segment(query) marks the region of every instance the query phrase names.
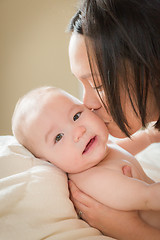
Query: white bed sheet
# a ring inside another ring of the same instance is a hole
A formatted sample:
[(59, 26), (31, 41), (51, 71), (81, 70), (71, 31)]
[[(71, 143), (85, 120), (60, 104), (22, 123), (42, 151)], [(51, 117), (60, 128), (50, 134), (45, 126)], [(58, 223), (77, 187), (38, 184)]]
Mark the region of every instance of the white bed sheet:
[(36, 158), (28, 151), (18, 143), (13, 136), (0, 136), (0, 239), (5, 240), (38, 240), (42, 239), (53, 240), (91, 240), (89, 239), (98, 240), (105, 240), (113, 239), (104, 236), (97, 230), (91, 227), (86, 223), (78, 218), (72, 203), (69, 198), (69, 194), (67, 180), (67, 175), (62, 171), (56, 167), (46, 162)]

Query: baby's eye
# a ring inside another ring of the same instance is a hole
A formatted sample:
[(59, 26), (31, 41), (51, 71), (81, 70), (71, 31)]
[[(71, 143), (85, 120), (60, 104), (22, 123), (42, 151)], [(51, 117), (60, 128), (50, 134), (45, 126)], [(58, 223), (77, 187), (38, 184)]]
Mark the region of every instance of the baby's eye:
[(62, 138), (64, 135), (64, 133), (60, 133), (56, 135), (58, 136), (55, 137), (55, 143), (59, 142)]
[(74, 122), (75, 121), (80, 117), (81, 113), (82, 112), (79, 112), (75, 114), (73, 118)]

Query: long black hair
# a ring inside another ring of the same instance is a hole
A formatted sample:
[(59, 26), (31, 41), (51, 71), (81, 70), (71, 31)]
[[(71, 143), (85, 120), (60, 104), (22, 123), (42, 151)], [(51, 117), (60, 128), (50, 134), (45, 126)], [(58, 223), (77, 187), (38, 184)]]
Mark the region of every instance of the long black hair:
[[(155, 98), (156, 103), (160, 114), (160, 0), (84, 0), (83, 3), (70, 22), (69, 29), (72, 32), (76, 32), (84, 35), (91, 69), (91, 73), (94, 68), (94, 64), (96, 64), (98, 68), (102, 83), (106, 101), (101, 99), (107, 111), (111, 114), (113, 119), (124, 133), (128, 136), (130, 127), (126, 119), (121, 102), (121, 95), (122, 89), (128, 94), (130, 102), (135, 113), (141, 120), (142, 126), (146, 127), (147, 107), (147, 102), (148, 94), (151, 93)], [(160, 116), (155, 125), (160, 131)]]

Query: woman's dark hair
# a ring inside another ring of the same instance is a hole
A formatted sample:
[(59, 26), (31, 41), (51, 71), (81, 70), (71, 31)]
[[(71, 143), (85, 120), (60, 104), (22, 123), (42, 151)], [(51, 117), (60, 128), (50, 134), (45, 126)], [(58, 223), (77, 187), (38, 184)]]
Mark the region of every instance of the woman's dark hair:
[[(150, 93), (155, 96), (155, 100), (160, 114), (160, 0), (84, 0), (82, 4), (77, 12), (70, 22), (69, 29), (72, 32), (76, 32), (84, 35), (91, 69), (93, 73), (94, 65), (95, 63), (97, 65), (105, 94), (106, 101), (101, 99), (106, 109), (112, 115), (113, 119), (124, 133), (128, 136), (130, 127), (126, 119), (121, 102), (121, 98), (120, 94), (122, 89), (128, 94), (130, 102), (137, 116), (141, 118), (142, 126), (146, 127), (147, 107), (147, 98)], [(154, 126), (160, 130), (160, 116), (157, 122)]]

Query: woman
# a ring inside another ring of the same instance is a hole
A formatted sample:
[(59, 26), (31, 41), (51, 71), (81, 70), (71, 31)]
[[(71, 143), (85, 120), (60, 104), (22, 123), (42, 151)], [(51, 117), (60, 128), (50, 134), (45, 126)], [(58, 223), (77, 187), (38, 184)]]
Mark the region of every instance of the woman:
[[(94, 110), (105, 122), (111, 135), (121, 138), (130, 136), (142, 127), (146, 127), (149, 122), (155, 121), (155, 128), (160, 129), (160, 30), (160, 0), (84, 0), (82, 5), (73, 18), (70, 23), (70, 30), (72, 33), (69, 46), (69, 54), (71, 70), (77, 79), (81, 81), (84, 87), (84, 102), (87, 107)], [(80, 216), (91, 225), (99, 229), (105, 234), (120, 239), (160, 239), (160, 231), (154, 229), (140, 220), (137, 212), (126, 212), (122, 213), (106, 207), (80, 192), (73, 183), (70, 183), (72, 198), (77, 210), (82, 215)], [(123, 173), (131, 177), (130, 169), (126, 167)], [(128, 226), (123, 226), (123, 219), (128, 219)]]

